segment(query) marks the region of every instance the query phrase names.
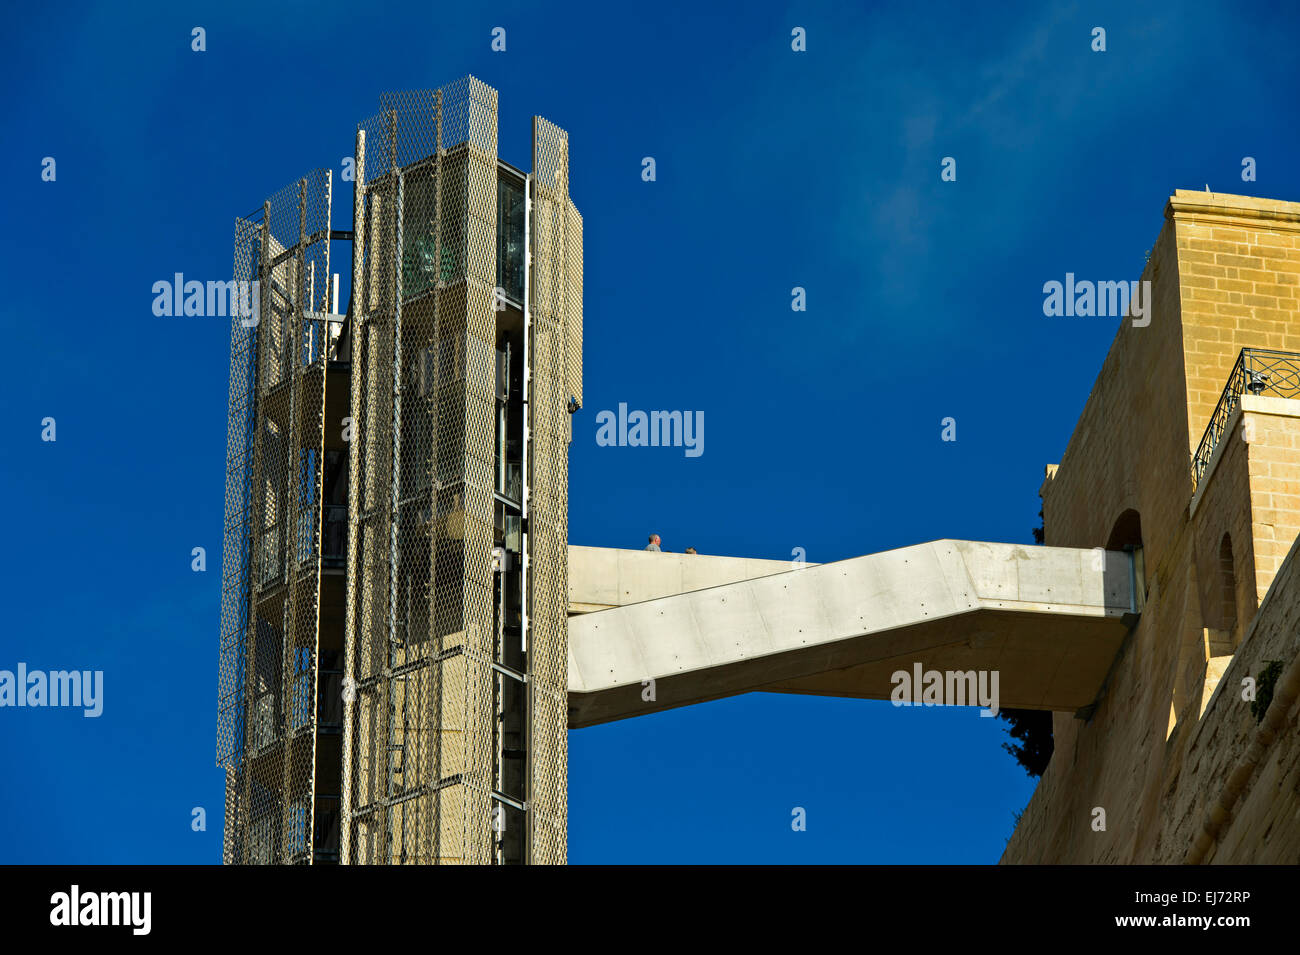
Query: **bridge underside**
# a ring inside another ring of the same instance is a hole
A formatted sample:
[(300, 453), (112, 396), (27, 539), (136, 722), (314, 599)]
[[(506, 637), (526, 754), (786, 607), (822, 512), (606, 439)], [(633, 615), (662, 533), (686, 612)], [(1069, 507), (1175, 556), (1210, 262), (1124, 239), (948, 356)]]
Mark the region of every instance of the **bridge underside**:
[(1075, 711), (1095, 702), (1112, 662), (1140, 606), (1131, 556), (1127, 553), (944, 540), (833, 563), (796, 568), (792, 563), (570, 547), (569, 671), (569, 727), (577, 728), (758, 690), (888, 700), (898, 684), (891, 677), (896, 671), (996, 671), (999, 707)]

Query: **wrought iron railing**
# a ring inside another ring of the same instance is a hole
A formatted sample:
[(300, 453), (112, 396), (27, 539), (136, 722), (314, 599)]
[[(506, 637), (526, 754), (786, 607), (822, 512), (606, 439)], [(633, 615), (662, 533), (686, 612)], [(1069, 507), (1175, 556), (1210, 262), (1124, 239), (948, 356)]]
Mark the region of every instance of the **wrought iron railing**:
[(1204, 475), (1243, 393), (1289, 398), (1300, 398), (1300, 353), (1265, 349), (1243, 348), (1229, 376), (1227, 384), (1192, 460), (1191, 473), (1194, 493)]

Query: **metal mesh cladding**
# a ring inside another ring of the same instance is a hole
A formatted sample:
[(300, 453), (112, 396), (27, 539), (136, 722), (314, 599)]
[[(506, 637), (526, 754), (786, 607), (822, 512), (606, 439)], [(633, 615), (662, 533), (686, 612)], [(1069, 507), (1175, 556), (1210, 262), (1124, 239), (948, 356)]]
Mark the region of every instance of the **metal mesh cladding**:
[(576, 398), (580, 406), (583, 402), (582, 355), (583, 322), (582, 307), (583, 283), (583, 253), (582, 248), (583, 220), (575, 205), (570, 199), (567, 203), (565, 249), (565, 285), (564, 308), (566, 377), (570, 396)]
[(355, 863), (488, 862), (491, 854), (490, 799), (494, 754), (492, 696), (492, 584), (495, 336), (496, 92), (471, 77), (440, 89), (386, 94), (379, 114), (360, 123), (354, 259), (352, 413), (356, 429), (351, 449), (350, 526), (345, 677), (355, 689), (344, 716), (343, 861)]
[[(360, 863), (565, 862), (567, 747), (567, 460), (570, 396), (581, 400), (581, 218), (568, 196), (568, 136), (545, 119), (534, 119), (529, 308), (526, 499), (495, 496), (499, 454), (518, 454), (520, 395), (497, 392), (497, 363), (525, 333), (517, 312), (496, 314), (498, 262), (497, 92), (469, 76), (441, 89), (384, 95), (379, 114), (359, 124), (354, 196), (348, 521), (342, 696), (341, 860)], [(316, 658), (324, 654), (333, 681), (336, 642), (321, 646), (321, 559), (329, 302), (330, 176), (320, 170), (269, 198), (259, 216), (236, 221), (235, 280), (258, 284), (260, 294), (248, 321), (233, 319), (223, 580), (218, 760), (227, 772), (225, 859), (230, 862), (310, 862), (333, 817), (331, 767), (317, 766), (318, 706), (322, 704)], [(515, 508), (515, 535), (525, 537), (526, 569), (492, 562), (498, 512)], [(495, 831), (503, 806), (513, 828), (507, 837)], [(532, 625), (519, 631), (521, 601)]]
[[(576, 242), (580, 264), (580, 236), (571, 235), (576, 209), (570, 216), (567, 134), (546, 119), (533, 118), (533, 201), (531, 219), (532, 391), (530, 405), (531, 450), (528, 548), (530, 563), (531, 634), (529, 644), (529, 858), (532, 863), (559, 864), (566, 862), (567, 830), (567, 460), (570, 422), (567, 399), (580, 396), (580, 363), (577, 377), (570, 376), (566, 352), (569, 341), (581, 346), (580, 290), (575, 298), (571, 286), (574, 263), (568, 245)], [(565, 325), (571, 318), (576, 325), (576, 339)]]
[(317, 169), (265, 201), (261, 217), (236, 221), (234, 277), (236, 294), (248, 312), (231, 316), (232, 325), (219, 685), (218, 762), (227, 769), (225, 860), (232, 863), (308, 863), (312, 861), (320, 573), (321, 486), (327, 331), (322, 314), (330, 310), (329, 260), (331, 173)]

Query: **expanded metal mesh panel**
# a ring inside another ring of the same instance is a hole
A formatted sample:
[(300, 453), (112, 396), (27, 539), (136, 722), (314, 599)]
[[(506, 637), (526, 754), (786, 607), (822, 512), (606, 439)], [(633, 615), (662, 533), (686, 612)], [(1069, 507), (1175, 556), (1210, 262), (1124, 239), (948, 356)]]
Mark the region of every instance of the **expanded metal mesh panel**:
[(582, 350), (583, 332), (583, 253), (582, 242), (583, 230), (582, 217), (570, 199), (567, 206), (565, 254), (566, 258), (565, 313), (564, 321), (566, 334), (565, 354), (568, 388), (570, 395), (576, 398), (581, 406), (583, 399)]
[[(350, 738), (343, 861), (388, 862), (394, 847), (391, 832), (392, 807), (419, 797), (406, 786), (409, 708), (429, 692), (419, 668), (408, 667), (421, 649), (398, 636), (393, 590), (400, 589), (400, 576), (392, 566), (399, 533), (393, 498), (395, 461), (400, 452), (395, 416), (400, 414), (395, 395), (401, 379), (396, 306), (402, 268), (397, 256), (400, 202), (405, 198), (395, 173), (397, 152), (410, 148), (401, 140), (411, 124), (399, 125), (395, 109), (360, 124), (366, 147), (364, 156), (358, 155), (359, 216), (354, 237), (355, 255), (364, 265), (354, 277), (354, 352), (351, 385), (354, 426), (350, 465), (350, 501), (358, 504), (351, 525), (349, 580), (349, 617), (345, 639), (345, 677), (356, 682), (355, 700), (344, 713)], [(418, 815), (410, 808), (402, 813), (398, 825), (408, 827), (417, 824)], [(402, 679), (392, 680), (392, 666), (407, 666)], [(396, 852), (403, 853), (407, 841), (399, 831)]]
[(543, 118), (533, 118), (533, 171), (531, 305), (532, 316), (531, 477), (529, 528), (531, 629), (529, 651), (529, 862), (559, 865), (567, 860), (567, 461), (570, 421), (566, 406), (571, 393), (566, 348), (568, 337), (565, 324), (574, 300), (570, 284), (568, 169), (568, 134)]
[(467, 76), (442, 87), (443, 105), (442, 147), (446, 149), (467, 145), (487, 156), (495, 164), (497, 152), (497, 91), (475, 77)]
[[(244, 733), (243, 689), (244, 685), (243, 646), (248, 626), (250, 501), (255, 409), (254, 378), (255, 327), (232, 315), (224, 528), (223, 541), (217, 763), (230, 769), (239, 763)], [(234, 279), (239, 290), (256, 278), (259, 225), (255, 222), (237, 218), (235, 234)]]
[(496, 93), (468, 77), (440, 90), (386, 94), (380, 114), (360, 124), (365, 154), (359, 157), (354, 308), (353, 416), (356, 428), (351, 451), (352, 540), (350, 544), (345, 672), (357, 691), (345, 714), (344, 862), (360, 863), (489, 862), (492, 845), (490, 809), (494, 752), (492, 651), (494, 402), (496, 322), (492, 306), (496, 250)]
[[(496, 92), (471, 77), (437, 90), (386, 94), (379, 114), (359, 124), (354, 210), (351, 403), (343, 688), (342, 861), (365, 863), (565, 861), (567, 750), (567, 461), (570, 396), (581, 398), (581, 219), (568, 197), (567, 134), (543, 119), (535, 119), (529, 344), (518, 316), (497, 313), (494, 293), (505, 248), (519, 282), (521, 222), (499, 233)], [(257, 231), (258, 272), (270, 285), (257, 347), (246, 362), (258, 403), (234, 459), (248, 491), (234, 511), (249, 528), (244, 575), (254, 613), (230, 625), (247, 631), (243, 655), (235, 654), (222, 693), (239, 701), (222, 720), (264, 748), (232, 770), (231, 797), (244, 817), (241, 856), (259, 861), (293, 860), (313, 831), (313, 789), (295, 785), (314, 758), (314, 735), (290, 730), (314, 715), (315, 663), (301, 622), (319, 603), (318, 516), (305, 527), (302, 515), (321, 501), (320, 413), (305, 413), (325, 390), (307, 371), (318, 353), (308, 333), (318, 301), (312, 232), (302, 207), (297, 237), (284, 227), (282, 203), (272, 200)], [(524, 434), (512, 349), (530, 368), (531, 395)], [(520, 523), (520, 453), (526, 456), (528, 524)], [(503, 555), (526, 539), (529, 581), (517, 561)], [(298, 586), (305, 569), (318, 575), (312, 595)], [(526, 656), (520, 627), (523, 607), (531, 614)]]
[(234, 863), (308, 863), (312, 861), (319, 631), (320, 550), (326, 350), (329, 338), (323, 315), (329, 308), (330, 172), (317, 170), (268, 199), (260, 221), (237, 222), (235, 280), (258, 282), (257, 310), (246, 319), (236, 315), (233, 323), (219, 709), (219, 760), (227, 769), (225, 859)]

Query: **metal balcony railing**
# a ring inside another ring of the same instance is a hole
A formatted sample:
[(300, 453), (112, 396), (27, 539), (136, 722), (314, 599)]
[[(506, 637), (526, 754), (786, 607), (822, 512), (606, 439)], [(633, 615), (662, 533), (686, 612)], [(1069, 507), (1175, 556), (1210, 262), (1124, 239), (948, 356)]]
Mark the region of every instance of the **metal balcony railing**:
[(1192, 461), (1191, 470), (1193, 493), (1195, 493), (1243, 393), (1289, 398), (1300, 398), (1300, 353), (1265, 349), (1243, 348), (1240, 353)]

